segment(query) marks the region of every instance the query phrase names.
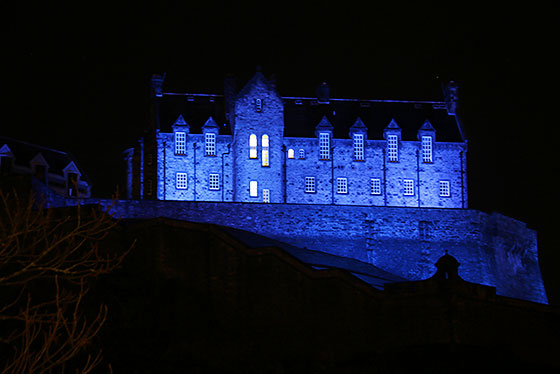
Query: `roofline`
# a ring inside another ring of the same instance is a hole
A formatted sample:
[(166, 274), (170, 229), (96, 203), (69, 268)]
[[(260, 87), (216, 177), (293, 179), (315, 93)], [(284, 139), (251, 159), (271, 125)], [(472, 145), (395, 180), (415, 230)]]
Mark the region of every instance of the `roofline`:
[[(422, 104), (438, 104), (445, 105), (444, 101), (417, 100), (402, 100), (380, 99), (364, 99), (348, 98), (350, 99), (342, 98), (330, 98), (329, 101), (352, 102), (361, 102), (384, 103), (399, 103)], [(204, 97), (225, 97), (221, 94), (211, 94), (189, 93), (180, 93), (164, 92), (163, 95), (174, 96), (181, 96)], [(307, 100), (311, 101), (318, 100), (316, 97), (307, 97), (285, 96), (281, 96), (281, 99), (290, 100)]]

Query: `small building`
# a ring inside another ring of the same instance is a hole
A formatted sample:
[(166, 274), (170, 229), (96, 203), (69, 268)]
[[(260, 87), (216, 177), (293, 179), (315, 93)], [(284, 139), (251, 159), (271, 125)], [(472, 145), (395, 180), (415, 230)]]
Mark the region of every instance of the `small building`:
[(6, 137), (0, 137), (0, 174), (2, 178), (14, 175), (24, 175), (33, 177), (33, 183), (38, 183), (44, 187), (45, 191), (52, 192), (57, 196), (72, 198), (88, 198), (91, 194), (91, 184), (89, 179), (74, 157), (69, 153), (45, 147)]

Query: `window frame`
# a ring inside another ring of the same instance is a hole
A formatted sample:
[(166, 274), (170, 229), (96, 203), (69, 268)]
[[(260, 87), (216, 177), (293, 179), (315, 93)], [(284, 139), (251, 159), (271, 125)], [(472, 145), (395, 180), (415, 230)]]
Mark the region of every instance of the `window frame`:
[(424, 135), (421, 138), (422, 161), (424, 163), (432, 163), (433, 161), (433, 140), (432, 136), (428, 136)]
[(258, 157), (257, 149), (258, 143), (258, 142), (256, 134), (251, 134), (249, 137), (249, 158), (252, 159), (257, 159)]
[(215, 156), (216, 154), (216, 134), (214, 133), (205, 133), (205, 155), (208, 156)]
[(354, 161), (364, 161), (365, 159), (364, 148), (364, 134), (360, 133), (355, 133), (357, 134), (353, 134), (353, 145), (354, 157)]
[(387, 157), (389, 162), (398, 162), (399, 160), (398, 143), (398, 135), (392, 134), (388, 134), (387, 137)]
[(403, 179), (403, 195), (406, 196), (415, 196), (415, 192), (414, 179)]
[(305, 193), (316, 193), (316, 190), (315, 177), (305, 177)]
[(371, 194), (372, 195), (381, 195), (381, 179), (379, 178), (371, 178), (370, 182)]
[(185, 172), (177, 172), (176, 175), (176, 189), (182, 190), (186, 190), (188, 187), (188, 174)]
[(287, 154), (287, 158), (290, 159), (294, 159), (295, 157), (295, 153), (294, 149), (290, 148), (289, 150), (288, 148)]
[(263, 203), (270, 203), (270, 189), (262, 189), (263, 197)]
[(261, 143), (262, 163), (261, 163), (263, 167), (269, 167), (270, 165), (270, 141), (268, 135), (264, 134), (263, 134), (261, 138)]
[(339, 177), (341, 178), (337, 178), (337, 194), (348, 194), (348, 179), (343, 177)]
[(210, 173), (209, 176), (209, 180), (208, 187), (209, 185), (209, 190), (215, 191), (219, 191), (220, 189), (220, 174), (216, 173)]
[(252, 197), (258, 197), (258, 182), (256, 181), (250, 181), (249, 186), (249, 196)]
[(439, 183), (439, 196), (442, 197), (451, 197), (451, 190), (450, 181), (448, 180), (440, 180)]
[(320, 160), (330, 160), (330, 134), (328, 133), (322, 132), (324, 133), (319, 133), (319, 156)]
[(186, 132), (182, 131), (177, 131), (179, 132), (175, 132), (174, 136), (175, 146), (175, 155), (185, 155), (186, 153)]

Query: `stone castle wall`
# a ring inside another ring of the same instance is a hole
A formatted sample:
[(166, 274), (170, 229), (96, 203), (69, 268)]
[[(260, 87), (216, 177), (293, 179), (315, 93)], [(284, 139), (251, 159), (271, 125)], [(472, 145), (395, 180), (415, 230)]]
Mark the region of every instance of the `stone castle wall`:
[[(435, 270), (433, 265), (446, 250), (461, 262), (461, 276), (467, 281), (495, 286), (498, 294), (543, 303), (547, 301), (538, 263), (536, 231), (529, 229), (523, 223), (496, 213), (489, 214), (475, 210), (426, 208), (284, 204), (154, 201), (120, 200), (114, 209), (116, 216), (126, 218), (141, 218), (166, 217), (195, 222), (212, 223), (250, 231), (297, 246), (353, 258), (370, 263), (390, 272), (413, 280), (424, 279), (434, 274)], [(104, 199), (101, 204), (110, 204)], [(92, 199), (85, 202), (98, 202)]]

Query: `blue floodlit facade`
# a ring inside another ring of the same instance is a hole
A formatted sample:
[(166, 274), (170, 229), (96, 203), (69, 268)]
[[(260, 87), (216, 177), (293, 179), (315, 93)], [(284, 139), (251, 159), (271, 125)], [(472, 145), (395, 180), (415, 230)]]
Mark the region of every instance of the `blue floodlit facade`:
[(232, 79), (226, 79), (223, 94), (172, 92), (164, 90), (164, 76), (155, 75), (152, 79), (152, 119), (146, 134), (135, 147), (126, 151), (128, 200), (116, 208), (119, 216), (133, 218), (165, 217), (218, 224), (246, 230), (303, 248), (322, 251), (367, 262), (393, 274), (412, 280), (425, 279), (433, 274), (433, 265), (446, 249), (461, 262), (462, 273), (467, 281), (495, 286), (498, 294), (545, 303), (547, 299), (539, 270), (536, 232), (523, 223), (495, 213), (490, 214), (468, 209), (466, 166), (467, 141), (457, 115), (457, 88), (453, 82), (444, 87), (444, 101), (426, 101), (331, 98), (327, 83), (320, 84), (314, 97), (279, 96), (274, 81), (258, 72), (238, 91)]

